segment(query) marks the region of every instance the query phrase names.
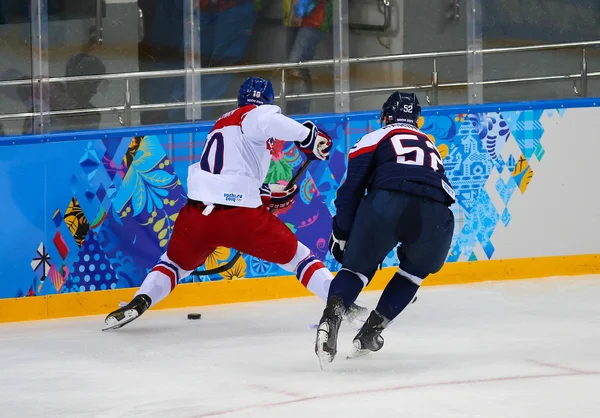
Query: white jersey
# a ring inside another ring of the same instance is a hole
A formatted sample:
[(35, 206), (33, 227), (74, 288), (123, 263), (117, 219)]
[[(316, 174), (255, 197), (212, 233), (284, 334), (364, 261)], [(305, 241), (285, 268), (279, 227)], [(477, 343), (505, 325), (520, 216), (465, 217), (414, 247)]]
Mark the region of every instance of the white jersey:
[(200, 201), (206, 204), (217, 204), (255, 208), (261, 205), (259, 189), (264, 182), (270, 165), (272, 140), (277, 139), (287, 141), (304, 141), (311, 131), (301, 124), (281, 114), (281, 109), (274, 105), (247, 105), (225, 114), (218, 120), (208, 135), (200, 161), (190, 166), (188, 170), (188, 197), (193, 200)]

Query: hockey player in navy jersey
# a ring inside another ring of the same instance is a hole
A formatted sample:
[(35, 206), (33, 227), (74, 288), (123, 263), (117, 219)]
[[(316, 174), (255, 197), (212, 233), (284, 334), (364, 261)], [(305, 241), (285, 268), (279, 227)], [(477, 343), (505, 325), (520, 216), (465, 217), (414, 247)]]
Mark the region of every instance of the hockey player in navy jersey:
[(315, 350), (322, 368), (334, 360), (337, 350), (337, 338), (343, 312), (354, 303), (362, 289), (369, 283), (383, 259), (398, 243), (399, 268), (386, 287), (376, 307), (353, 340), (355, 348), (354, 356), (380, 350), (383, 345), (382, 331), (414, 298), (423, 280), (430, 274), (439, 271), (445, 262), (451, 243), (454, 227), (454, 217), (449, 207), (455, 200), (455, 194), (444, 173), (444, 167), (439, 152), (429, 138), (416, 127), (421, 109), (415, 94), (395, 92), (383, 104), (380, 119), (383, 127), (362, 137), (350, 150), (347, 177), (337, 192), (335, 203), (336, 209), (329, 246), (330, 252), (342, 264), (342, 268), (330, 285), (327, 303), (318, 327)]
[[(209, 133), (200, 161), (191, 165), (188, 170), (188, 202), (179, 213), (166, 251), (144, 280), (132, 301), (125, 306), (109, 314), (105, 319), (106, 329), (116, 329), (132, 321), (170, 294), (181, 279), (203, 264), (208, 256), (219, 246), (228, 247), (279, 265), (286, 270), (295, 273), (302, 285), (325, 300), (333, 275), (296, 237), (286, 225), (268, 210), (290, 206), (299, 190), (297, 186), (285, 190), (264, 183), (270, 164), (273, 138), (294, 142), (311, 160), (327, 160), (332, 146), (331, 139), (312, 122), (299, 123), (281, 114), (281, 109), (274, 104), (274, 91), (270, 81), (257, 77), (250, 77), (240, 87), (237, 108), (219, 118)], [(362, 314), (364, 308), (355, 306), (346, 313), (349, 317)]]

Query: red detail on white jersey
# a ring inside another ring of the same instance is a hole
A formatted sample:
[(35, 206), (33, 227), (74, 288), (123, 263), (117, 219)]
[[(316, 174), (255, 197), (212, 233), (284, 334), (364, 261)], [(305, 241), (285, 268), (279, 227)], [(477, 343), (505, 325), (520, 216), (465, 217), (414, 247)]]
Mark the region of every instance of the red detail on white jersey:
[(247, 105), (229, 112), (220, 117), (216, 122), (214, 126), (210, 132), (229, 126), (240, 126), (244, 118), (248, 112), (256, 108), (256, 105)]

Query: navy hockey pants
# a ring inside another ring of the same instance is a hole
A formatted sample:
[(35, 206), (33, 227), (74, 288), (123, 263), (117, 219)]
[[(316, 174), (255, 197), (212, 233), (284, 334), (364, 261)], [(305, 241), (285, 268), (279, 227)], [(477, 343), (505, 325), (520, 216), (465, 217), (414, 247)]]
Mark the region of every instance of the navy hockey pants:
[(356, 214), (343, 259), (343, 268), (363, 275), (370, 281), (381, 263), (389, 252), (399, 243), (398, 254), (401, 269), (413, 277), (412, 281), (420, 281), (430, 274), (439, 271), (445, 262), (451, 244), (454, 227), (454, 215), (446, 205), (433, 200), (397, 191), (374, 190), (362, 200)]

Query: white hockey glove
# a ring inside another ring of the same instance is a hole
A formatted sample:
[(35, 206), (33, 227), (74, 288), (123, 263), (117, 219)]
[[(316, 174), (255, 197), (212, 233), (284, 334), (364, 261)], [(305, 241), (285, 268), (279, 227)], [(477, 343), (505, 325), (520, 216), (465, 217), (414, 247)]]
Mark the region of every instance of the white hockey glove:
[(308, 121), (302, 124), (310, 130), (309, 134), (305, 140), (301, 142), (296, 142), (301, 151), (305, 153), (309, 159), (328, 160), (332, 145), (332, 141), (328, 134), (319, 130), (313, 122)]

